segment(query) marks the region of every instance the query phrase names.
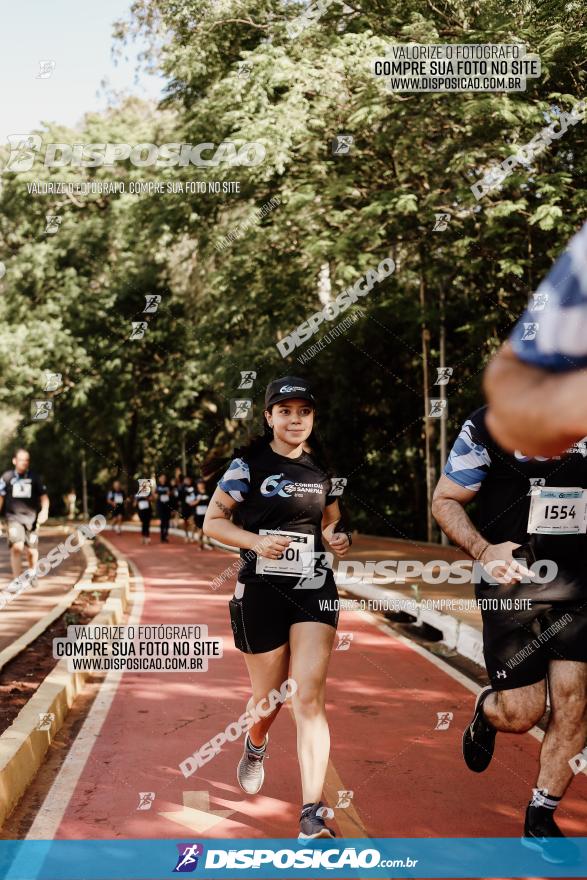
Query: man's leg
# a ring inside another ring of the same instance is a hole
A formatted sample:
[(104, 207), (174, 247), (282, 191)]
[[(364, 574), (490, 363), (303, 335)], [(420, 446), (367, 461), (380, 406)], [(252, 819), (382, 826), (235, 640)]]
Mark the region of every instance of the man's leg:
[(527, 847), (541, 853), (546, 860), (552, 863), (561, 863), (575, 859), (577, 855), (572, 844), (559, 840), (565, 836), (555, 821), (555, 812), (562, 797), (571, 780), (573, 772), (569, 761), (583, 750), (587, 733), (587, 662), (560, 659), (549, 661), (548, 676), (551, 704), (551, 714), (541, 750), (538, 779), (527, 807), (522, 843)]
[[(463, 733), (463, 754), (465, 762), (470, 770), (477, 773), (484, 772), (492, 761), (497, 732), (522, 733), (527, 732), (544, 714), (546, 699), (546, 682), (547, 662), (544, 666), (545, 678), (535, 683), (505, 690), (493, 690), (489, 687), (481, 691), (477, 698), (473, 718)], [(495, 686), (495, 676), (491, 676), (493, 681)]]
[(39, 557), (39, 552), (37, 547), (27, 546), (26, 551), (27, 549), (27, 554), (30, 568), (35, 568), (37, 564)]
[(11, 569), (14, 578), (19, 577), (22, 573), (22, 554), (24, 551), (26, 540), (26, 532), (23, 524), (14, 520), (7, 520), (7, 535), (9, 544)]
[(516, 733), (524, 733), (531, 729), (540, 719), (544, 713), (546, 704), (546, 682), (543, 680), (534, 684), (509, 690), (493, 691), (485, 700), (483, 704), (483, 715), (497, 731)]
[(540, 770), (536, 784), (538, 789), (547, 789), (550, 796), (561, 798), (573, 777), (573, 772), (569, 760), (582, 751), (587, 740), (587, 663), (564, 660), (552, 660), (549, 664), (548, 680), (551, 705), (550, 719), (540, 752)]
[(18, 541), (10, 545), (10, 557), (12, 574), (14, 578), (19, 577), (22, 572), (22, 554), (24, 550), (24, 541)]

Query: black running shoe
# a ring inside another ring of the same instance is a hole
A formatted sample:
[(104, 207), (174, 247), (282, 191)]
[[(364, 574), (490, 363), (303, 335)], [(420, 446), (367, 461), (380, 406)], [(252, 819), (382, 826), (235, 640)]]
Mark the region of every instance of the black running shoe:
[(463, 755), (466, 765), (471, 771), (479, 773), (485, 771), (492, 760), (495, 742), (496, 730), (485, 717), (482, 710), (483, 703), (492, 691), (492, 687), (487, 687), (480, 692), (475, 703), (475, 712), (472, 720), (464, 732), (462, 743)]
[(543, 859), (552, 864), (573, 864), (579, 859), (579, 851), (576, 845), (565, 836), (556, 823), (550, 810), (546, 816), (546, 811), (536, 807), (528, 806), (526, 812), (524, 832), (521, 842), (524, 847), (539, 852)]
[(327, 827), (323, 818), (316, 813), (324, 806), (323, 802), (318, 802), (305, 807), (301, 812), (300, 821), (300, 832), (297, 839), (307, 839), (332, 838), (336, 836), (335, 832)]

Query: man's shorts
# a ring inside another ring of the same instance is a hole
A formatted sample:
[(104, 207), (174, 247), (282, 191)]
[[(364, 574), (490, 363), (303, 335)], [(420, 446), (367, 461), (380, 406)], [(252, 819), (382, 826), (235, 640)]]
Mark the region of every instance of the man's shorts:
[(10, 546), (17, 543), (22, 543), (29, 547), (36, 547), (38, 544), (38, 534), (34, 528), (29, 528), (22, 523), (16, 520), (8, 519), (7, 522), (8, 542)]
[[(513, 585), (490, 586), (482, 582), (476, 589), (476, 598), (482, 602), (483, 638), (485, 663), (493, 690), (507, 690), (527, 686), (543, 680), (547, 675), (549, 660), (561, 660), (587, 662), (587, 594), (572, 601), (547, 600), (543, 590), (535, 590), (537, 598), (526, 600), (532, 594), (527, 586)], [(526, 603), (516, 609), (516, 601)]]
[(195, 517), (195, 521), (197, 528), (201, 530), (203, 527), (204, 522), (205, 518), (205, 514), (197, 514), (196, 512)]
[(336, 629), (338, 622), (338, 591), (331, 571), (323, 586), (318, 589), (297, 589), (277, 587), (266, 579), (248, 580), (246, 584), (237, 582), (234, 596), (229, 603), (232, 630), (236, 648), (245, 653), (256, 654), (273, 650), (288, 642), (290, 628), (294, 623), (309, 622), (324, 623)]

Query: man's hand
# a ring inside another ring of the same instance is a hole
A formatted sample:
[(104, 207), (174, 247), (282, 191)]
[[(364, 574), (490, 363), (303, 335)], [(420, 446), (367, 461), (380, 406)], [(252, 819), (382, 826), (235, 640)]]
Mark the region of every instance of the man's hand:
[(533, 577), (533, 572), (513, 558), (513, 551), (522, 545), (513, 542), (506, 542), (494, 545), (489, 544), (481, 554), (478, 560), (485, 569), (490, 579), (502, 584), (509, 584), (520, 582), (523, 577)]
[(344, 533), (335, 533), (328, 542), (335, 554), (339, 557), (343, 557), (347, 552), (350, 546), (348, 536)]
[(263, 536), (259, 541), (259, 536), (255, 535), (256, 541), (251, 549), (259, 556), (269, 559), (276, 559), (280, 557), (291, 542), (292, 539), (285, 536), (275, 535), (269, 535)]

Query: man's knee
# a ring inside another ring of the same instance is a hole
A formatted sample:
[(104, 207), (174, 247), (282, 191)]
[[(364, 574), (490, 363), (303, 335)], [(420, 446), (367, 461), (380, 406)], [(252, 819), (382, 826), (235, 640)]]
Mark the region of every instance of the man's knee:
[(540, 719), (543, 715), (546, 707), (545, 700), (545, 695), (538, 693), (522, 693), (515, 690), (498, 692), (498, 700), (502, 714), (512, 732), (521, 733), (529, 731)]
[(23, 541), (19, 541), (11, 544), (11, 553), (16, 554), (21, 554), (24, 550), (25, 545)]
[(579, 687), (572, 688), (566, 685), (563, 687), (557, 687), (556, 693), (552, 693), (552, 715), (555, 720), (563, 720), (575, 725), (585, 720), (587, 713), (587, 698), (583, 688)]

